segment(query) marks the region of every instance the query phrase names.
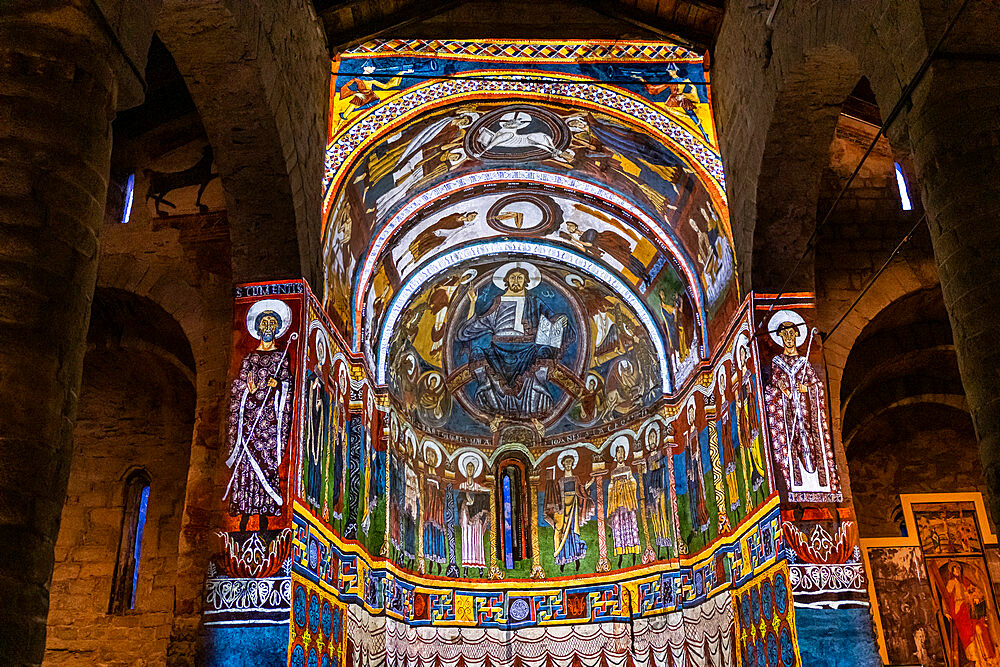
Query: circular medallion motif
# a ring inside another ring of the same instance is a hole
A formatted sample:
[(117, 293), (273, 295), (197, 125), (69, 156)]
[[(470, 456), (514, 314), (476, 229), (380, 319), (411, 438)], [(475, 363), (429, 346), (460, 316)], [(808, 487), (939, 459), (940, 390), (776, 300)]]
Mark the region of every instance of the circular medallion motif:
[(780, 634), (780, 648), (782, 664), (786, 667), (793, 667), (796, 658), (795, 653), (795, 649), (789, 627), (786, 623), (781, 629)]
[(322, 611), (322, 623), (324, 635), (328, 638), (331, 636), (332, 628), (332, 609), (329, 602), (324, 601)]
[(310, 569), (314, 571), (317, 569), (318, 563), (318, 545), (316, 541), (312, 540), (309, 545), (308, 556), (308, 560)]
[(314, 633), (318, 632), (320, 620), (320, 604), (317, 595), (314, 593), (311, 597), (309, 605), (309, 627), (311, 632)]
[(753, 616), (753, 622), (755, 626), (760, 623), (760, 599), (758, 589), (755, 587), (751, 589), (751, 605)]
[(778, 614), (783, 616), (786, 613), (788, 604), (788, 593), (784, 575), (780, 573), (775, 576), (773, 592), (774, 596), (775, 604)]
[(761, 597), (763, 613), (766, 620), (771, 620), (773, 613), (773, 600), (771, 584), (768, 580), (762, 583), (761, 590)]
[(778, 641), (776, 636), (773, 631), (768, 633), (766, 640), (767, 652), (768, 665), (778, 665)]
[(494, 202), (487, 212), (486, 221), (492, 228), (502, 233), (512, 235), (543, 235), (557, 229), (562, 219), (560, 207), (549, 196), (532, 193), (518, 193), (505, 196)]
[(488, 113), (477, 120), (468, 130), (465, 137), (465, 150), (469, 156), (476, 159), (515, 162), (550, 159), (562, 157), (571, 140), (571, 133), (562, 119), (546, 109), (536, 106), (519, 104), (505, 106)]
[(329, 657), (329, 656), (324, 654), (322, 658), (322, 661), (321, 666), (324, 667), (330, 667), (331, 665), (331, 661)]
[(527, 619), (530, 612), (530, 608), (528, 602), (523, 598), (517, 598), (510, 604), (509, 612), (511, 619), (518, 622)]
[(299, 644), (296, 644), (292, 652), (290, 663), (292, 667), (305, 667), (305, 652), (303, 646)]
[(744, 665), (747, 665), (749, 667), (754, 667), (756, 655), (755, 654), (755, 644), (751, 639), (747, 644), (745, 648), (744, 657)]
[(319, 659), (315, 648), (310, 649), (308, 663), (309, 667), (319, 667)]
[(756, 663), (757, 667), (767, 667), (766, 658), (766, 651), (763, 638), (757, 641), (756, 652)]
[(745, 627), (751, 624), (750, 596), (746, 594), (742, 596), (742, 604), (740, 605), (741, 623)]
[(294, 616), (296, 625), (300, 627), (304, 627), (307, 620), (307, 595), (304, 586), (296, 586), (293, 604), (294, 610)]

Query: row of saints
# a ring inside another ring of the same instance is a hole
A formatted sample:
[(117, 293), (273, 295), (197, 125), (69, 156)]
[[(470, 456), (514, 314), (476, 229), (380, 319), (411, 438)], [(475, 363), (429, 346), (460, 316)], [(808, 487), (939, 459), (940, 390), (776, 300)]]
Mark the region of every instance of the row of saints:
[[(825, 445), (817, 418), (823, 387), (805, 358), (799, 363), (795, 353), (805, 337), (801, 318), (789, 317), (772, 335), (784, 344), (761, 404), (748, 337), (742, 333), (706, 388), (698, 385), (685, 400), (599, 442), (583, 442), (539, 452), (485, 452), (470, 446), (452, 448), (417, 433), (392, 406), (381, 406), (369, 384), (352, 381), (346, 359), (332, 355), (324, 332), (316, 328), (306, 340), (305, 415), (295, 482), (299, 495), (317, 515), (347, 538), (365, 541), (406, 569), (423, 573), (475, 578), (513, 576), (558, 576), (556, 572), (605, 571), (694, 552), (731, 529), (770, 495), (761, 417), (768, 414), (772, 439), (785, 447), (794, 470), (817, 478)], [(293, 386), (289, 351), (297, 335), (288, 333), (292, 313), (280, 299), (256, 302), (247, 315), (247, 330), (260, 344), (245, 357), (232, 387), (228, 465), (232, 471), (226, 491), (229, 512), (245, 531), (256, 514), (258, 530), (267, 530), (267, 518), (282, 515), (282, 480), (279, 471), (291, 437)]]

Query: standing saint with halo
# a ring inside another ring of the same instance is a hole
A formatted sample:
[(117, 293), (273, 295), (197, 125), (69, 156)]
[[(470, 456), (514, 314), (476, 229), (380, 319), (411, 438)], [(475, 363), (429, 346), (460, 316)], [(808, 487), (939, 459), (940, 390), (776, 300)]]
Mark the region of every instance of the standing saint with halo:
[(229, 439), (230, 455), (225, 464), (233, 470), (223, 498), (229, 497), (229, 515), (240, 518), (240, 530), (246, 530), (251, 515), (259, 515), (259, 530), (267, 530), (267, 516), (280, 516), (283, 499), (281, 492), (279, 468), (288, 445), (291, 428), (293, 375), (287, 349), (298, 336), (293, 332), (282, 350), (276, 343), (290, 328), (292, 317), (291, 308), (278, 299), (266, 299), (255, 303), (249, 308), (246, 319), (247, 329), (251, 336), (260, 341), (259, 345), (242, 360), (239, 372), (232, 385), (229, 419)]

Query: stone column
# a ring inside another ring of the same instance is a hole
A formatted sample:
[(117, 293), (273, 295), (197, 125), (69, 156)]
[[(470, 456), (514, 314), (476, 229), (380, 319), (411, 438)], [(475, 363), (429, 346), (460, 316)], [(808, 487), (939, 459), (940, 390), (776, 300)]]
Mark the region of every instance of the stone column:
[(121, 52), (112, 40), (109, 27), (90, 2), (25, 1), (0, 3), (0, 294), (4, 306), (0, 334), (0, 539), (3, 553), (0, 586), (0, 662), (5, 665), (39, 664), (43, 658), (49, 593), (56, 540), (71, 462), (72, 441), (90, 308), (96, 278), (99, 228), (103, 219), (111, 154), (111, 124), (119, 98), (134, 99), (133, 81), (123, 87), (117, 78)]
[[(913, 159), (918, 176), (945, 303), (950, 317), (961, 377), (978, 438), (982, 465), (989, 494), (990, 515), (995, 523), (1000, 519), (1000, 63), (977, 54), (966, 59), (938, 59), (913, 95), (913, 109), (907, 116)], [(961, 44), (994, 56), (1000, 55), (994, 36), (985, 35), (981, 45), (969, 44), (976, 40), (957, 32), (995, 25), (1000, 18), (1000, 8), (985, 4), (978, 19), (970, 11), (949, 39), (948, 48)]]

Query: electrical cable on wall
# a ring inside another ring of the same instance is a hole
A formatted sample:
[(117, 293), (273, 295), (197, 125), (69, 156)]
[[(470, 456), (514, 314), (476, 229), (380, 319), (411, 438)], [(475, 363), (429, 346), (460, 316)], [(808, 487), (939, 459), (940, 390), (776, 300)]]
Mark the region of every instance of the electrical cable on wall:
[[(850, 176), (843, 185), (834, 199), (823, 218), (817, 223), (808, 240), (804, 251), (793, 265), (775, 297), (754, 332), (755, 337), (759, 336), (768, 317), (780, 299), (788, 291), (788, 286), (802, 262), (812, 252), (820, 230), (828, 223), (837, 207), (879, 141), (902, 111), (910, 104), (911, 96), (936, 58), (943, 43), (950, 33), (968, 4), (970, 0), (964, 0), (953, 16), (935, 45), (922, 62), (919, 68), (904, 88), (899, 98), (884, 121)], [(909, 238), (912, 232), (904, 240)]]

